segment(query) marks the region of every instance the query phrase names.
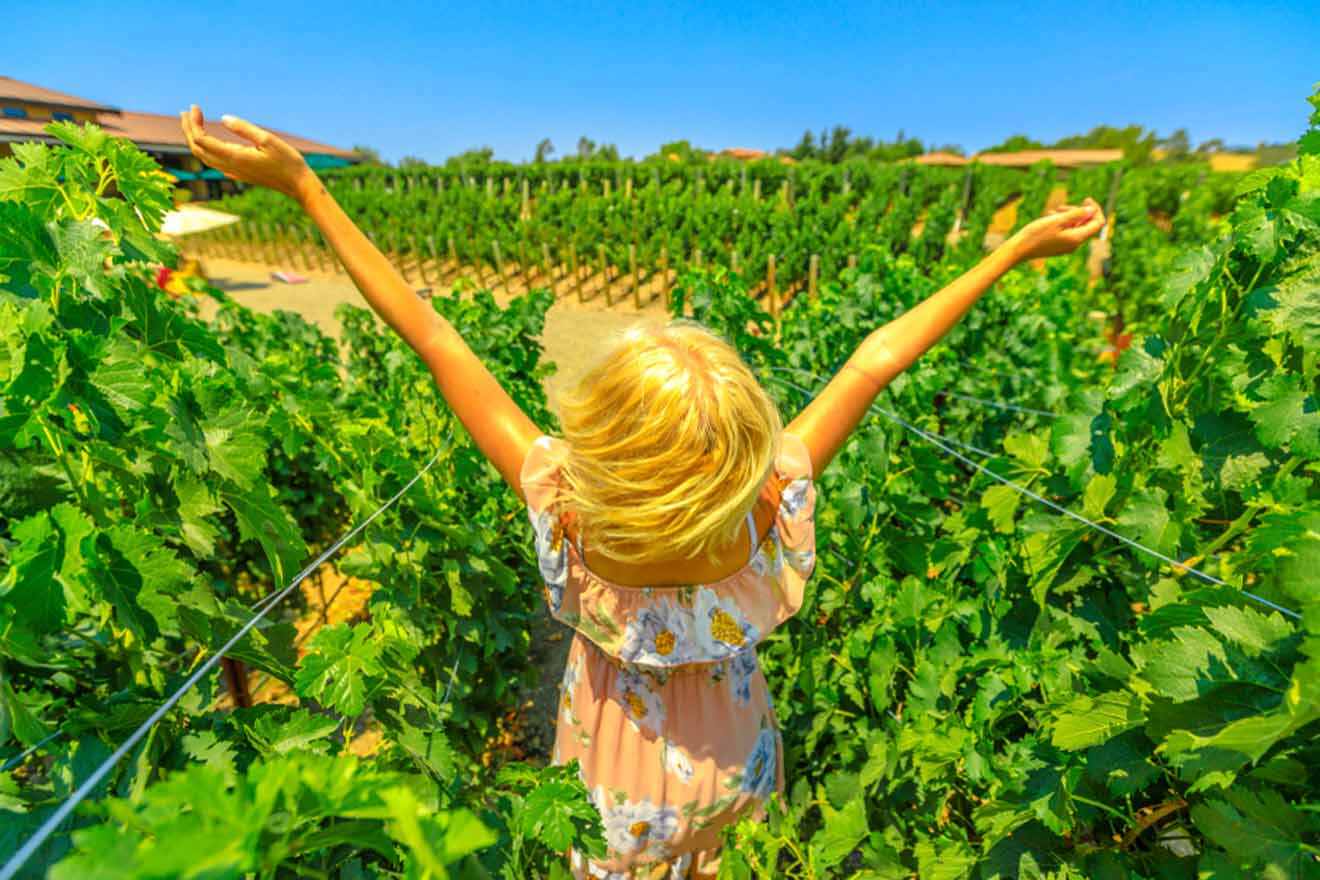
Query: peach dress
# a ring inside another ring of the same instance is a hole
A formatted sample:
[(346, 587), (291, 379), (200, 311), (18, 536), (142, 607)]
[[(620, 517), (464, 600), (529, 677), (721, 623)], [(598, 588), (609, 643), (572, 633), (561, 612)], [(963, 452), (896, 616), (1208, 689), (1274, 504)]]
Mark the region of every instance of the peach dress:
[(577, 757), (583, 780), (602, 818), (609, 851), (601, 861), (570, 851), (573, 876), (623, 880), (638, 877), (713, 877), (718, 867), (720, 830), (749, 811), (759, 816), (771, 791), (784, 792), (783, 746), (769, 692), (756, 655), (756, 644), (801, 607), (805, 583), (815, 564), (814, 489), (807, 447), (799, 437), (785, 432), (774, 470), (757, 501), (778, 507), (768, 533), (758, 541), (751, 511), (747, 517), (754, 550), (743, 569), (716, 582), (698, 585), (641, 587), (610, 583), (586, 568), (581, 545), (564, 539), (566, 514), (547, 508), (568, 445), (560, 438), (538, 437), (525, 460), (520, 476), (534, 533), (546, 598), (552, 615), (575, 630), (562, 683), (553, 760), (558, 765)]

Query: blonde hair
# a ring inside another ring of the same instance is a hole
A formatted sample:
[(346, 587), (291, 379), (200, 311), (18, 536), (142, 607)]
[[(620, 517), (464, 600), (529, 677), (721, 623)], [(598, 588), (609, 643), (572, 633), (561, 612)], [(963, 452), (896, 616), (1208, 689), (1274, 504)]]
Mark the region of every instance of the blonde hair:
[(617, 561), (638, 564), (663, 560), (705, 558), (717, 564), (716, 553), (735, 541), (746, 513), (751, 509), (779, 454), (783, 426), (778, 409), (731, 344), (693, 320), (677, 317), (661, 328), (628, 327), (574, 389), (560, 394), (556, 403), (568, 452), (562, 465), (563, 483), (556, 498), (577, 515), (577, 523), (598, 553)]

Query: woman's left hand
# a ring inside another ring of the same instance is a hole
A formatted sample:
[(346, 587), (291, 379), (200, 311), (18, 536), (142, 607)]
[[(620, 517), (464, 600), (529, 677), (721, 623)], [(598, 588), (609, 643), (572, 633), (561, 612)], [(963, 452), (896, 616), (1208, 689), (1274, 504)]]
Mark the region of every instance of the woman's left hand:
[(251, 142), (253, 146), (236, 145), (206, 134), (201, 110), (195, 104), (179, 116), (190, 149), (198, 159), (233, 179), (274, 189), (301, 201), (302, 192), (317, 179), (300, 152), (275, 135), (237, 117), (224, 116), (221, 121), (229, 130)]

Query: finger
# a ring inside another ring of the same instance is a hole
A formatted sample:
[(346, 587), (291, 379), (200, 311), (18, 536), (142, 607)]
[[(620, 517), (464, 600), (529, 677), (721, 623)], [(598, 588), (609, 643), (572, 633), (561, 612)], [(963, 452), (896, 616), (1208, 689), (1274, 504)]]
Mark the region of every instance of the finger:
[(1104, 226), (1104, 220), (1102, 216), (1097, 216), (1088, 222), (1082, 225), (1070, 229), (1062, 234), (1071, 240), (1078, 243), (1082, 242), (1096, 234)]
[(243, 119), (230, 115), (224, 115), (221, 120), (223, 125), (235, 133), (261, 147), (265, 146), (272, 140), (269, 132)]
[(1073, 207), (1059, 216), (1058, 220), (1062, 228), (1071, 228), (1090, 220), (1098, 210), (1088, 206), (1081, 206), (1079, 207)]
[(241, 145), (237, 145), (226, 142), (203, 132), (195, 138), (197, 145), (211, 154), (231, 162), (236, 162), (252, 158), (259, 154), (254, 148)]

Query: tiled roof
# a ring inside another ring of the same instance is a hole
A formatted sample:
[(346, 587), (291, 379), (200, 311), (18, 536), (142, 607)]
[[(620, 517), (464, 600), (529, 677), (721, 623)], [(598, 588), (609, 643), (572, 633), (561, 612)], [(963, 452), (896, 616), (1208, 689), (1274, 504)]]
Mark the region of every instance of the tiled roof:
[(919, 164), (928, 165), (955, 166), (959, 166), (968, 164), (969, 159), (950, 152), (934, 152), (915, 157), (914, 161)]
[[(124, 137), (145, 148), (178, 153), (190, 153), (177, 116), (123, 111), (117, 115), (100, 117), (96, 123), (112, 136)], [(51, 141), (44, 131), (47, 121), (0, 117), (0, 137), (6, 140), (14, 140), (13, 135), (30, 136), (35, 140)], [(349, 158), (355, 156), (352, 152), (270, 128), (269, 130), (303, 153), (315, 153)], [(208, 119), (204, 125), (207, 133), (227, 142), (247, 144), (218, 122)]]
[(1119, 149), (1045, 149), (998, 153), (986, 153), (975, 155), (974, 160), (982, 164), (1017, 167), (1026, 167), (1043, 160), (1050, 160), (1056, 167), (1073, 168), (1083, 165), (1102, 164), (1123, 160), (1123, 151)]
[(117, 112), (117, 108), (68, 94), (22, 82), (9, 77), (0, 76), (0, 99), (7, 98), (41, 104), (53, 105), (66, 108), (94, 110), (104, 112)]

